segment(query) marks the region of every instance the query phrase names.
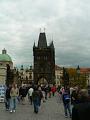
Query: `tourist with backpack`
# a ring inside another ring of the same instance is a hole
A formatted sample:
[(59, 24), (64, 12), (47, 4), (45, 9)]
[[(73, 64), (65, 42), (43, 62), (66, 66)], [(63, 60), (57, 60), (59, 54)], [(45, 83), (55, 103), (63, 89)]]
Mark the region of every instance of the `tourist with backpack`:
[(70, 104), (70, 94), (68, 89), (65, 89), (64, 93), (62, 94), (63, 106), (64, 104), (65, 117), (68, 117), (68, 112), (70, 117), (71, 117), (71, 113)]

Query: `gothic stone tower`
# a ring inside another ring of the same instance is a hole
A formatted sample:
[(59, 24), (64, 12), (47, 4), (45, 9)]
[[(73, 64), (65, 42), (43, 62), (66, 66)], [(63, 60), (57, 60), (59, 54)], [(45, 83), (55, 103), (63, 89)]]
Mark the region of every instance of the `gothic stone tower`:
[(33, 51), (34, 61), (33, 59), (34, 63), (34, 80), (37, 85), (40, 79), (45, 80), (50, 84), (53, 83), (53, 82), (55, 78), (55, 51), (53, 42), (53, 40), (49, 46), (47, 46), (47, 43), (46, 36), (45, 32), (41, 33), (39, 35), (38, 45), (36, 47), (34, 42)]

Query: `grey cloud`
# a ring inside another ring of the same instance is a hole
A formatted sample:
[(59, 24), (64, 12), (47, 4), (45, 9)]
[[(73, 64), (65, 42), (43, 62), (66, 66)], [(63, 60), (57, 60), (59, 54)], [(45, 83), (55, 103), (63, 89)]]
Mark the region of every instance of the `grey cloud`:
[(33, 63), (33, 48), (34, 40), (37, 46), (38, 37), (40, 30), (39, 32), (40, 27), (42, 28), (46, 28), (47, 41), (48, 43), (52, 40), (54, 41), (56, 58), (56, 64), (62, 65), (73, 66), (79, 64), (82, 66), (90, 66), (89, 59), (90, 59), (89, 55), (90, 51), (89, 43), (90, 45), (90, 33), (89, 35), (90, 29), (90, 13), (89, 15), (90, 7), (89, 8), (90, 1), (88, 0), (67, 0), (69, 1), (63, 0), (57, 0), (57, 3), (56, 0), (27, 0), (12, 0), (6, 1), (8, 0), (2, 0), (4, 1), (0, 1), (0, 46), (1, 44), (0, 50), (2, 50), (4, 46), (8, 51), (8, 52), (11, 56), (13, 58), (15, 65), (25, 64), (27, 65), (31, 63)]

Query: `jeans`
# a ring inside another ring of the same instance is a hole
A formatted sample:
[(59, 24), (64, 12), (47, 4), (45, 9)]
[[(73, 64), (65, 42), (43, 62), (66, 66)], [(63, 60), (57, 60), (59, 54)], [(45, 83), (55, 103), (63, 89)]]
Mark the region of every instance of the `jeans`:
[(16, 110), (17, 98), (18, 97), (11, 97), (10, 102), (10, 110)]
[(64, 104), (65, 116), (68, 116), (68, 111), (70, 116), (71, 116), (71, 112), (70, 103), (66, 103), (68, 104)]
[(32, 106), (32, 96), (29, 96), (29, 99)]
[(39, 102), (39, 98), (37, 98), (33, 101), (34, 107), (34, 112), (37, 113), (38, 113)]
[(6, 110), (9, 110), (10, 106), (10, 98), (8, 98), (7, 100), (6, 98), (5, 104)]

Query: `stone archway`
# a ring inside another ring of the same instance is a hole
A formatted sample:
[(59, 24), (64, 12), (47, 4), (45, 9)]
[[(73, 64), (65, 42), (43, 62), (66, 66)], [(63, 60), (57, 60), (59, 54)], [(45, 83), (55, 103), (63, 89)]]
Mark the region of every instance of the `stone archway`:
[(46, 79), (42, 77), (43, 78), (39, 78), (38, 83), (38, 85), (46, 85), (48, 83)]

